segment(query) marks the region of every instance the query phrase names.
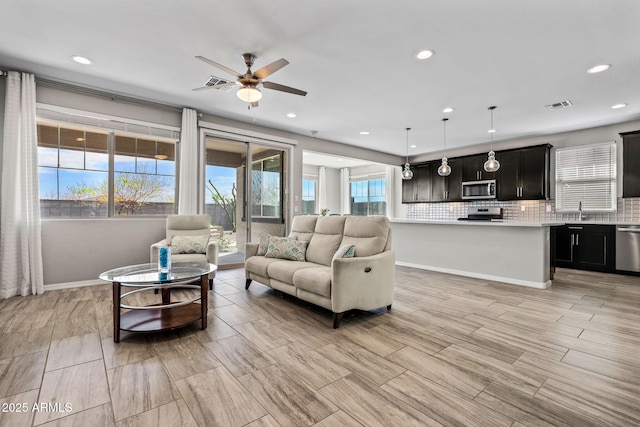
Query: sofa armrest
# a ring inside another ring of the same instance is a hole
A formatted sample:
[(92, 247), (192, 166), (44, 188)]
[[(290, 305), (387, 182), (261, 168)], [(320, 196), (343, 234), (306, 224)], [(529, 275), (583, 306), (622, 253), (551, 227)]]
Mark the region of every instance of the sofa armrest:
[(206, 250), (206, 254), (207, 260), (209, 263), (217, 265), (218, 264), (219, 248), (218, 244), (216, 239), (210, 239), (207, 245)]
[(393, 300), (395, 277), (395, 252), (390, 249), (379, 254), (367, 257), (341, 258), (335, 259), (332, 263), (332, 280), (331, 289), (332, 311), (336, 313), (341, 313), (351, 309), (371, 310), (391, 305)]
[(167, 247), (169, 246), (166, 239), (164, 239), (160, 241), (151, 245), (150, 248), (150, 263), (154, 263), (158, 262), (158, 258), (159, 248), (162, 247)]
[(245, 246), (245, 260), (257, 254), (257, 252), (259, 244), (257, 243), (246, 243)]

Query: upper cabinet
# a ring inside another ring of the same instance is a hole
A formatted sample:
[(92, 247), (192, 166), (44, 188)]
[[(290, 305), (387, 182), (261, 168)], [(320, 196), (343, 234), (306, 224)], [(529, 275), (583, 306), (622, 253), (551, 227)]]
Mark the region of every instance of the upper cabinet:
[(640, 131), (635, 131), (633, 132), (621, 133), (623, 140), (623, 198), (640, 197)]
[(448, 159), (452, 170), (451, 174), (445, 178), (437, 174), (437, 170), (441, 163), (439, 160), (416, 165), (411, 168), (414, 173), (412, 180), (403, 181), (402, 186), (403, 203), (462, 201), (462, 182), (496, 179), (497, 187), (497, 198), (504, 201), (509, 200), (527, 200), (545, 199), (549, 197), (550, 155), (550, 145), (542, 145), (525, 148), (496, 152), (496, 157), (501, 165), (500, 169), (496, 172), (491, 173), (484, 171), (484, 164), (488, 155), (484, 154)]
[(547, 199), (549, 195), (550, 155), (550, 145), (542, 145), (527, 148), (497, 152), (496, 157), (500, 162), (501, 166), (497, 174), (497, 195), (499, 200), (528, 200)]
[(468, 156), (463, 158), (463, 163), (462, 182), (496, 179), (497, 172), (486, 172), (484, 169), (484, 164), (488, 158), (488, 154), (477, 154), (479, 155)]
[(441, 165), (441, 161), (435, 161), (431, 163), (431, 202), (457, 201), (461, 200), (462, 167), (463, 163), (462, 159), (451, 159), (447, 162), (451, 168), (451, 174), (445, 177), (438, 175), (438, 169)]
[(431, 192), (431, 165), (429, 164), (420, 165), (411, 167), (413, 174), (412, 180), (403, 180), (402, 185), (402, 203), (430, 202)]

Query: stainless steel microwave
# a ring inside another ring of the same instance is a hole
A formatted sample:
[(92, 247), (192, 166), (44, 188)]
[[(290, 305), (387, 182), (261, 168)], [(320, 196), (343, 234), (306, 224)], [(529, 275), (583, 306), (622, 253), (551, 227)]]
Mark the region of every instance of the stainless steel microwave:
[(462, 200), (485, 199), (492, 199), (496, 198), (496, 180), (483, 180), (481, 181), (468, 181), (462, 183)]

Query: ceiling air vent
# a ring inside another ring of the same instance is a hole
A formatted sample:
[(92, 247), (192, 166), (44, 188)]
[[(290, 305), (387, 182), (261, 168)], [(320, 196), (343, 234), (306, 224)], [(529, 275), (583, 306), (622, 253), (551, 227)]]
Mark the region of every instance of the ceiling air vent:
[(562, 101), (557, 103), (546, 105), (545, 106), (546, 109), (551, 110), (555, 110), (559, 109), (568, 108), (572, 106), (573, 104), (568, 100), (564, 101)]
[[(210, 86), (208, 87), (223, 85), (231, 82), (222, 78), (211, 75), (209, 78), (205, 83), (204, 86)], [(221, 90), (227, 91), (231, 89), (231, 87), (223, 87), (225, 88), (221, 88)]]

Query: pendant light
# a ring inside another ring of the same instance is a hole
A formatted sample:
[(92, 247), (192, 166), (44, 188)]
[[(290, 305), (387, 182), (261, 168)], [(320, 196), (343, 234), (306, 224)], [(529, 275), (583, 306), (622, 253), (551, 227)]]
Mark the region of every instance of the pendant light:
[(493, 135), (495, 132), (493, 125), (493, 112), (497, 106), (491, 106), (487, 108), (490, 110), (491, 123), (490, 121), (491, 126), (489, 131), (491, 134), (491, 148), (488, 154), (488, 160), (484, 164), (484, 170), (487, 172), (495, 172), (499, 170), (500, 166), (499, 162), (495, 157), (495, 153), (493, 150)]
[[(451, 168), (448, 164), (448, 160), (446, 156), (442, 158), (442, 163), (438, 169), (437, 171), (439, 176), (449, 176), (451, 173)], [(446, 150), (446, 122), (450, 119), (446, 118), (442, 118), (443, 126), (443, 138), (444, 142), (443, 146)]]
[(402, 179), (405, 180), (411, 180), (413, 176), (413, 172), (411, 171), (410, 166), (408, 159), (409, 149), (409, 132), (411, 128), (406, 128), (406, 139), (407, 151), (406, 162), (404, 166), (404, 170), (402, 172)]

